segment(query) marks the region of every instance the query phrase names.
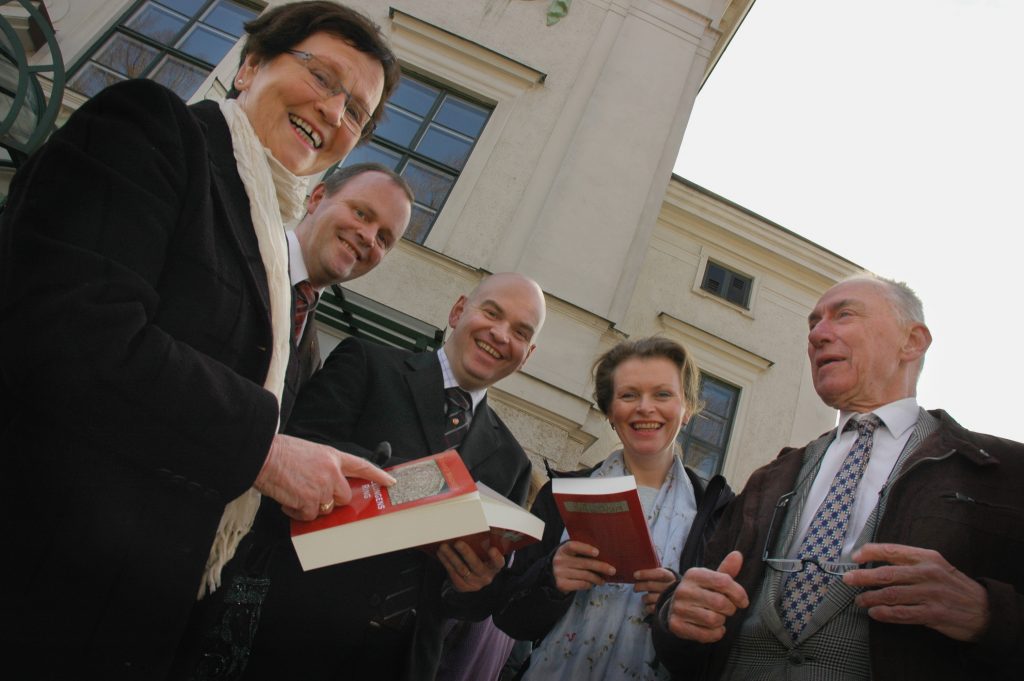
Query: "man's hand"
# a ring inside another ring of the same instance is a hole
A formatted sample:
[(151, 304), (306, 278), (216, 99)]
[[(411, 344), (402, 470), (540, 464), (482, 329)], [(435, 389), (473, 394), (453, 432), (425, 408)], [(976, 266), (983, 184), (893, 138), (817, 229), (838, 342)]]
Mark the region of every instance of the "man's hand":
[(504, 558), (499, 550), (492, 546), (489, 550), (487, 561), (481, 561), (474, 550), (465, 541), (459, 540), (452, 544), (444, 543), (438, 548), (437, 556), (447, 571), (449, 579), (456, 590), (460, 592), (475, 592), (489, 585), (497, 574), (505, 565)]
[(898, 624), (915, 624), (929, 627), (953, 639), (961, 641), (975, 641), (986, 631), (989, 623), (988, 597), (984, 587), (952, 566), (937, 551), (895, 544), (865, 544), (851, 558), (858, 563), (878, 562), (889, 564), (874, 568), (854, 570), (844, 575), (843, 580), (846, 584), (869, 589), (855, 598), (856, 605), (867, 608), (869, 617), (879, 621)]
[(334, 506), (347, 504), (351, 499), (351, 490), (345, 476), (359, 477), (387, 486), (395, 483), (394, 478), (364, 459), (340, 451), (330, 447), (279, 433), (274, 439), (267, 457), (254, 485), (261, 493), (280, 502), (285, 513), (295, 519), (307, 521), (333, 510)]
[(726, 556), (716, 571), (705, 568), (692, 568), (686, 572), (671, 599), (668, 620), (669, 630), (678, 637), (703, 643), (718, 642), (724, 635), (726, 618), (749, 606), (749, 599), (744, 589), (735, 580), (742, 566), (743, 556), (739, 551), (733, 551)]
[(615, 569), (611, 564), (595, 559), (599, 552), (597, 548), (582, 542), (570, 540), (560, 545), (553, 558), (553, 572), (556, 588), (563, 593), (588, 589), (605, 583), (605, 578), (615, 575)]
[(645, 614), (652, 614), (661, 593), (676, 580), (676, 576), (672, 571), (661, 567), (636, 571), (633, 576), (636, 581), (633, 588), (634, 592), (643, 592), (643, 609)]

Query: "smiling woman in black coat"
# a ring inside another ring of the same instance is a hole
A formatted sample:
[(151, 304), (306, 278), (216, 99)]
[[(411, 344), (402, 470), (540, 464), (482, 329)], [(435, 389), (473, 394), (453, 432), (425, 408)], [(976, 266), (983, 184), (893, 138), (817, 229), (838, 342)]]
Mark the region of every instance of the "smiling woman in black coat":
[(164, 678), (198, 593), (217, 587), (219, 567), (228, 559), (259, 498), (253, 487), (309, 518), (350, 494), (343, 475), (357, 464), (347, 454), (277, 434), (289, 408), (291, 300), (282, 222), (303, 206), (304, 190), (297, 177), (319, 173), (343, 158), (367, 131), (398, 78), (397, 63), (373, 24), (358, 14), (329, 1), (278, 6), (245, 26), (249, 34), (230, 103), (186, 106), (175, 94), (150, 81), (131, 81), (113, 86), (84, 105), (16, 174), (0, 227), (0, 507), (8, 554), (0, 574), (0, 649), (7, 665), (32, 678)]

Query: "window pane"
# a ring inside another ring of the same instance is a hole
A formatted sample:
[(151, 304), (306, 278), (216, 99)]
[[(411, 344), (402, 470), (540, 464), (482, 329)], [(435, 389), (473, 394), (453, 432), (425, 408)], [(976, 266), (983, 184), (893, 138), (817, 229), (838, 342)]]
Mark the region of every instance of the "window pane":
[(183, 51), (212, 65), (217, 64), (231, 48), (235, 41), (230, 38), (205, 27), (197, 24), (177, 47)]
[(170, 46), (186, 24), (185, 19), (157, 5), (145, 5), (130, 19), (124, 25), (150, 38)]
[(411, 241), (418, 243), (423, 243), (436, 217), (436, 213), (425, 208), (415, 203), (412, 208), (410, 222), (406, 232), (403, 237)]
[(355, 147), (346, 158), (342, 166), (348, 166), (359, 163), (370, 162), (380, 163), (394, 170), (396, 170), (401, 159), (400, 155), (371, 142)]
[(440, 93), (438, 89), (412, 79), (407, 76), (403, 75), (396, 91), (389, 102), (421, 117), (425, 116), (430, 110)]
[(156, 0), (160, 4), (173, 9), (181, 13), (189, 16), (193, 16), (199, 11), (206, 0)]
[(693, 437), (698, 438), (716, 447), (723, 447), (725, 439), (725, 424), (716, 419), (700, 414), (694, 420), (691, 433)]
[(706, 379), (702, 382), (701, 389), (701, 399), (704, 403), (705, 411), (726, 418), (730, 416), (732, 409), (732, 400), (735, 390), (718, 383)]
[(430, 208), (437, 210), (442, 206), (453, 184), (455, 178), (417, 163), (409, 162), (402, 173), (413, 189), (418, 203)]
[(684, 464), (695, 470), (702, 479), (709, 480), (721, 469), (721, 455), (717, 452), (691, 440), (685, 447), (683, 460)]
[(77, 72), (69, 83), (69, 88), (89, 97), (94, 96), (106, 87), (115, 83), (125, 78), (90, 62)]
[(374, 135), (404, 147), (409, 146), (422, 123), (422, 119), (390, 106), (390, 101), (385, 107), (385, 114)]
[(108, 67), (114, 71), (130, 78), (141, 77), (158, 55), (157, 49), (144, 44), (139, 41), (118, 33), (112, 36), (92, 59), (97, 62)]
[(208, 72), (195, 66), (172, 57), (164, 59), (153, 74), (152, 79), (164, 85), (175, 92), (183, 99), (188, 99), (192, 95), (205, 79)]
[(431, 125), (417, 145), (416, 150), (423, 155), (453, 168), (462, 170), (472, 148), (473, 142), (435, 125)]
[(237, 38), (241, 36), (244, 31), (243, 24), (256, 16), (256, 12), (233, 3), (222, 0), (215, 4), (203, 19), (204, 23), (219, 29)]
[(489, 111), (483, 108), (455, 98), (448, 94), (433, 120), (452, 129), (474, 138), (478, 136), (489, 116)]

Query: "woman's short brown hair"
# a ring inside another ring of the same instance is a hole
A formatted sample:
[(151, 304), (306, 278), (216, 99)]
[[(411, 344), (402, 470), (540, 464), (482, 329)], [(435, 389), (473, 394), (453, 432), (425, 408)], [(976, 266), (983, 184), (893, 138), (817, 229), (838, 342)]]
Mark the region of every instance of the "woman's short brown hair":
[(682, 390), (686, 406), (687, 417), (691, 418), (701, 410), (700, 397), (700, 372), (692, 357), (683, 346), (667, 338), (653, 336), (622, 341), (599, 357), (594, 364), (594, 397), (601, 412), (608, 416), (614, 395), (614, 374), (619, 365), (627, 360), (636, 358), (640, 359), (663, 358), (672, 361), (679, 370)]

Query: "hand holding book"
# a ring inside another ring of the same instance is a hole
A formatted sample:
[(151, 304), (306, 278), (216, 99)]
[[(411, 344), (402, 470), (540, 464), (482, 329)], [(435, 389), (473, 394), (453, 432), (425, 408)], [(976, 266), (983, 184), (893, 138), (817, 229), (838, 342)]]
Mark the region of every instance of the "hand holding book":
[(620, 476), (603, 478), (557, 478), (552, 481), (552, 491), (557, 507), (571, 539), (599, 552), (589, 554), (590, 559), (596, 558), (615, 567), (612, 573), (601, 572), (609, 582), (636, 582), (636, 571), (660, 567), (636, 488), (634, 476)]
[(580, 541), (571, 540), (562, 544), (555, 552), (552, 565), (556, 588), (563, 593), (587, 589), (604, 584), (607, 580), (615, 575), (616, 570), (614, 566), (598, 559), (599, 550), (595, 547)]
[(486, 552), (481, 553), (463, 539), (442, 543), (438, 548), (436, 555), (446, 570), (454, 588), (461, 593), (477, 591), (489, 585), (504, 566), (505, 561), (501, 551), (495, 546), (490, 546)]

